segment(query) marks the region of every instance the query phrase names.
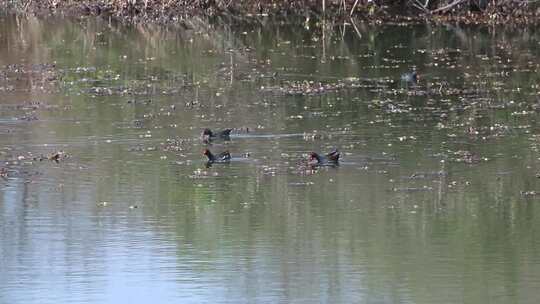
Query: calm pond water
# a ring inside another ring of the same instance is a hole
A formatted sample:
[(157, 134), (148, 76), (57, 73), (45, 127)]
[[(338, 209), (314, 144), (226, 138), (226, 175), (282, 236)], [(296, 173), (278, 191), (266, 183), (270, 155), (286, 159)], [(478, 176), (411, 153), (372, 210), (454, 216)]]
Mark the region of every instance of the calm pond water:
[[(540, 139), (537, 121), (539, 106), (539, 36), (538, 30), (449, 25), (324, 25), (325, 30), (312, 23), (284, 24), (261, 20), (261, 24), (225, 26), (196, 21), (175, 29), (146, 25), (129, 27), (92, 19), (71, 20), (0, 15), (0, 200), (0, 303), (540, 303), (540, 178)], [(309, 151), (328, 152), (336, 147), (342, 154), (341, 166), (312, 168), (305, 163)], [(199, 136), (204, 128), (234, 128), (230, 141), (218, 140), (206, 145)], [(229, 149), (233, 157), (231, 163), (206, 166), (203, 150), (207, 148), (216, 153)], [(401, 83), (400, 74), (417, 69), (418, 84)]]

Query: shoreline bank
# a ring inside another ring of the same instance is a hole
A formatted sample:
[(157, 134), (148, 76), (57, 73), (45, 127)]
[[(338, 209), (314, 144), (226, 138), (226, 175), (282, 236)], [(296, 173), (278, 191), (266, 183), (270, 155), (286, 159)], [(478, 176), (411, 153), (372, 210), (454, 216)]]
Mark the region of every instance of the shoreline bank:
[(344, 0), (328, 0), (268, 1), (264, 2), (248, 0), (239, 1), (199, 0), (192, 1), (180, 0), (167, 1), (159, 0), (114, 0), (110, 1), (98, 0), (83, 1), (45, 0), (10, 1), (0, 0), (0, 9), (37, 15), (53, 15), (58, 14), (76, 17), (94, 16), (106, 18), (126, 23), (147, 23), (170, 24), (179, 23), (192, 17), (203, 17), (247, 21), (270, 17), (278, 19), (305, 18), (306, 22), (310, 20), (328, 19), (345, 22), (351, 19), (373, 23), (453, 22), (471, 24), (486, 24), (490, 25), (505, 24), (509, 25), (536, 24), (540, 23), (540, 4), (525, 1), (469, 0), (429, 1), (421, 2), (417, 0), (404, 1)]

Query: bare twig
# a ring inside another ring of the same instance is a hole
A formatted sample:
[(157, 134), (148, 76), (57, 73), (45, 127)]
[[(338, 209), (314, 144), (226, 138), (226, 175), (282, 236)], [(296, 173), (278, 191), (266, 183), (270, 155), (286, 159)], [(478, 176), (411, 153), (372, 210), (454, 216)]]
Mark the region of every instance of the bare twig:
[(429, 0), (426, 0), (425, 4), (423, 4), (418, 0), (412, 0), (411, 2), (412, 6), (426, 13), (428, 13), (430, 12), (428, 8), (429, 2)]
[(32, 1), (33, 0), (28, 0), (24, 6), (23, 11), (27, 11), (28, 8)]
[(350, 17), (350, 21), (355, 31), (358, 36), (359, 39), (363, 38), (362, 37), (362, 36), (355, 23), (354, 24), (354, 20), (351, 18)]
[(340, 4), (340, 11), (343, 6), (343, 11), (345, 12), (347, 11), (346, 4), (345, 0), (342, 0)]
[(358, 0), (356, 0), (354, 3), (352, 8), (350, 12), (350, 16), (352, 16), (358, 3)]
[(425, 3), (420, 2), (420, 0), (412, 0), (409, 2), (413, 5), (412, 6), (426, 13), (436, 13), (445, 11), (450, 9), (457, 5), (458, 5), (468, 0), (455, 0), (451, 3), (442, 7), (431, 10), (427, 7), (429, 7), (429, 1), (431, 0), (426, 0)]
[(455, 0), (455, 1), (443, 7), (435, 9), (430, 12), (435, 13), (443, 11), (450, 9), (455, 6), (462, 3), (463, 2), (467, 0)]

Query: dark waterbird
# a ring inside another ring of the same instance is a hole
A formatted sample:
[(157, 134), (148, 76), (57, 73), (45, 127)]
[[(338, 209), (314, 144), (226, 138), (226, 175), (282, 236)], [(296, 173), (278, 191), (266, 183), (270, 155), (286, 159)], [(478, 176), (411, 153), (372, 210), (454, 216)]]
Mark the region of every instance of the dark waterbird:
[(230, 128), (219, 131), (214, 132), (210, 129), (209, 128), (205, 128), (203, 131), (202, 135), (204, 136), (213, 137), (229, 137), (231, 132), (233, 129)]
[(415, 71), (411, 71), (413, 72), (408, 72), (401, 75), (401, 81), (406, 84), (408, 85), (412, 85), (417, 83), (419, 78), (417, 72)]
[(337, 165), (339, 164), (340, 152), (336, 149), (334, 149), (334, 150), (327, 154), (323, 155), (319, 155), (318, 153), (312, 152), (310, 153), (308, 163), (309, 164), (313, 166), (330, 165)]
[(222, 152), (216, 155), (213, 154), (210, 150), (206, 149), (205, 149), (203, 153), (208, 159), (208, 163), (227, 163), (231, 160), (231, 156), (229, 152), (227, 151)]
[(202, 133), (202, 138), (204, 142), (210, 142), (211, 140), (219, 138), (225, 140), (230, 140), (230, 134), (233, 129), (227, 129), (219, 131), (214, 132), (208, 128), (205, 128)]

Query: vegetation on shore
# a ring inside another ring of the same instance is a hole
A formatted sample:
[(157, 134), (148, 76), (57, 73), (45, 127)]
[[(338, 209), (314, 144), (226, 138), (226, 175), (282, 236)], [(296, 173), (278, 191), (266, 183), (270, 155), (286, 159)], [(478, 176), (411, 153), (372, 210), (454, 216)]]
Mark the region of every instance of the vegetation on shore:
[(3, 7), (10, 7), (20, 11), (37, 13), (60, 12), (75, 15), (96, 15), (115, 18), (124, 21), (169, 23), (179, 21), (192, 16), (244, 18), (263, 16), (303, 16), (307, 18), (323, 16), (338, 19), (359, 18), (378, 22), (393, 21), (428, 20), (453, 20), (471, 23), (536, 23), (540, 18), (540, 6), (537, 1), (517, 0), (297, 0), (293, 1), (277, 0), (92, 0), (85, 1), (67, 0), (0, 0)]

